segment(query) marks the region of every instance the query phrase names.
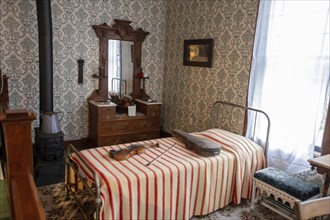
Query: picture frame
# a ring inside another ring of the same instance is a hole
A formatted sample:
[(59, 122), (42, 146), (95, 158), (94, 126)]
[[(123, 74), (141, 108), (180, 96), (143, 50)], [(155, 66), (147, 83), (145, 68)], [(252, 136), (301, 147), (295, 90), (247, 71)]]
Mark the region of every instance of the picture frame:
[(212, 67), (213, 49), (213, 39), (196, 39), (192, 40), (184, 40), (183, 66), (187, 66), (208, 67)]

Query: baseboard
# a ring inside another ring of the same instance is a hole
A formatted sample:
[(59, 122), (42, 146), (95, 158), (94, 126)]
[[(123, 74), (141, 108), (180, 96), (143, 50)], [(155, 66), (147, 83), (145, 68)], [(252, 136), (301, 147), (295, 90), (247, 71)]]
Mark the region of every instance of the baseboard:
[(160, 137), (162, 138), (167, 137), (171, 137), (174, 136), (170, 133), (166, 131), (162, 130), (160, 132)]
[(91, 147), (89, 143), (89, 138), (81, 138), (83, 139), (72, 140), (66, 141), (65, 140), (64, 145), (71, 144), (78, 150), (80, 151), (81, 150), (87, 149)]

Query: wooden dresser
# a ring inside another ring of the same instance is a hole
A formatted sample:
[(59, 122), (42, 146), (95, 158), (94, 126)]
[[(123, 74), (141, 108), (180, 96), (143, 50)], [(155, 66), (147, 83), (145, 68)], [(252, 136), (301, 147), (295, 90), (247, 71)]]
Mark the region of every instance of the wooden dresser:
[(136, 116), (129, 116), (124, 113), (120, 113), (116, 112), (116, 104), (109, 102), (100, 102), (93, 100), (89, 101), (89, 134), (90, 142), (94, 147), (99, 146), (105, 146), (113, 144), (117, 144), (143, 140), (159, 138), (160, 136), (160, 122), (161, 102), (148, 102), (137, 99), (136, 102)]

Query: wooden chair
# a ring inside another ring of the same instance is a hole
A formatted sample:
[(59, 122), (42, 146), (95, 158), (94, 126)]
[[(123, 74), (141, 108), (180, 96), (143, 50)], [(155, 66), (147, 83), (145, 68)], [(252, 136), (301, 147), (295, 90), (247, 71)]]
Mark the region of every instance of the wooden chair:
[(330, 220), (330, 196), (326, 197), (323, 197), (306, 201), (302, 202), (300, 200), (296, 200), (295, 202), (296, 218), (298, 220), (305, 220), (317, 217), (328, 215), (328, 216)]

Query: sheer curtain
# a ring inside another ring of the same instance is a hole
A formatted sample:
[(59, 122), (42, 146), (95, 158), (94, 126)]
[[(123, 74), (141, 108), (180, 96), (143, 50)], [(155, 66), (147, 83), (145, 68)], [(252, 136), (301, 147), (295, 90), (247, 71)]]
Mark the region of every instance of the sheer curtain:
[(266, 1), (260, 0), (259, 11), (251, 71), (249, 94), (249, 106), (260, 108), (269, 114), (271, 122), (268, 157), (268, 166), (277, 167), (292, 173), (303, 171), (309, 167), (307, 159), (312, 157), (315, 143), (323, 116), (326, 109), (326, 95), (329, 90), (329, 40), (329, 1)]

